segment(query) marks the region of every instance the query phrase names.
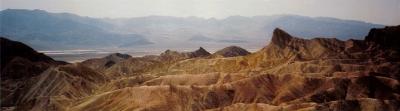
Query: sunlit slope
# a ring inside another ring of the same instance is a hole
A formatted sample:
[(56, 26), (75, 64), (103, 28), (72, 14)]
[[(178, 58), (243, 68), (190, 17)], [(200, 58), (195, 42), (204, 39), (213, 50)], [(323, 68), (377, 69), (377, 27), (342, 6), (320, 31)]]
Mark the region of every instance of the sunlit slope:
[[(225, 57), (216, 55), (221, 53), (211, 54), (203, 48), (190, 52), (180, 52), (168, 50), (159, 55), (139, 57), (132, 57), (121, 54), (113, 54), (107, 57), (88, 60), (81, 63), (69, 64), (52, 64), (39, 73), (27, 76), (23, 79), (7, 78), (2, 81), (2, 85), (9, 83), (17, 84), (20, 88), (2, 89), (2, 93), (7, 91), (14, 99), (8, 99), (4, 102), (2, 97), (2, 107), (13, 108), (17, 110), (58, 110), (62, 111), (113, 110), (163, 110), (167, 111), (208, 110), (214, 111), (219, 110), (235, 111), (240, 110), (303, 110), (382, 110), (395, 111), (400, 109), (400, 74), (400, 47), (399, 43), (400, 27), (394, 26), (381, 29), (372, 29), (364, 40), (350, 40), (344, 41), (332, 38), (324, 38), (304, 39), (295, 37), (280, 29), (275, 29), (270, 43), (258, 51), (253, 53), (244, 55), (238, 54), (244, 51), (237, 48), (226, 48), (225, 52), (235, 53), (235, 56)], [(7, 67), (15, 70), (18, 67), (10, 67), (8, 62)], [(8, 76), (15, 73), (11, 71), (7, 71)], [(29, 66), (39, 64), (36, 62), (32, 62)]]

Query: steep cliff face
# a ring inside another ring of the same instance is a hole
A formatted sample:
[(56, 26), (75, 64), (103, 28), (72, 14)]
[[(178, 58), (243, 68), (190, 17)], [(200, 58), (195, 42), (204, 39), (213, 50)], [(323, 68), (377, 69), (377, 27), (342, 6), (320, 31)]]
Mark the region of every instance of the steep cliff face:
[(393, 61), (399, 61), (400, 59), (400, 46), (399, 44), (400, 40), (399, 36), (400, 36), (399, 31), (400, 33), (400, 26), (393, 26), (389, 27), (386, 27), (382, 29), (371, 29), (371, 30), (368, 35), (365, 39), (365, 43), (368, 45), (368, 49), (366, 49), (369, 53), (372, 58), (381, 59), (389, 59)]
[(278, 28), (274, 30), (273, 34), (274, 34), (269, 45), (268, 45), (263, 49), (258, 52), (265, 54), (263, 56), (267, 59), (280, 59), (284, 58), (286, 59), (295, 57), (296, 58), (305, 60), (318, 59), (340, 58), (344, 58), (347, 57), (343, 55), (344, 47), (345, 42), (339, 40), (334, 38), (325, 38), (303, 39), (295, 37), (294, 37), (290, 35), (284, 31)]
[(374, 47), (386, 49), (391, 49), (399, 51), (400, 49), (400, 43), (399, 45), (400, 40), (399, 36), (400, 28), (399, 26), (389, 26), (382, 29), (377, 29), (375, 28), (370, 30), (369, 34), (366, 36), (365, 41), (370, 47)]

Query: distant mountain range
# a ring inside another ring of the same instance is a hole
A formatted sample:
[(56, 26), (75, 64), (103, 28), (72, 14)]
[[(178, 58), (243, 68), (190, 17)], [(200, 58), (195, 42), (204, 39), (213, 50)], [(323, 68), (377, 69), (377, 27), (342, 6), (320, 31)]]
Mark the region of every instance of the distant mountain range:
[(110, 18), (93, 18), (80, 16), (68, 13), (51, 13), (41, 10), (7, 9), (0, 12), (0, 19), (1, 27), (0, 36), (4, 36), (11, 39), (24, 42), (38, 50), (80, 49), (97, 48), (120, 48), (151, 47), (194, 47), (203, 46), (207, 47), (216, 46), (239, 45), (247, 47), (257, 44), (266, 44), (262, 42), (270, 40), (272, 30), (278, 27), (294, 35), (307, 38), (320, 37), (335, 37), (344, 40), (352, 38), (355, 39), (361, 39), (368, 33), (369, 29), (384, 27), (383, 25), (367, 23), (365, 22), (322, 17), (315, 18), (295, 15), (254, 16), (254, 17), (233, 16), (223, 19), (208, 19), (193, 17), (186, 17), (152, 16), (132, 18), (108, 19)]
[(39, 10), (20, 10), (8, 9), (0, 12), (1, 20), (1, 36), (9, 37), (9, 38), (27, 43), (32, 46), (36, 49), (67, 49), (90, 48), (113, 47), (118, 47), (133, 46), (149, 44), (152, 43), (142, 36), (137, 34), (126, 34), (110, 32), (108, 28), (112, 28), (112, 24), (108, 24), (99, 19), (84, 17), (66, 13), (49, 13), (45, 11)]

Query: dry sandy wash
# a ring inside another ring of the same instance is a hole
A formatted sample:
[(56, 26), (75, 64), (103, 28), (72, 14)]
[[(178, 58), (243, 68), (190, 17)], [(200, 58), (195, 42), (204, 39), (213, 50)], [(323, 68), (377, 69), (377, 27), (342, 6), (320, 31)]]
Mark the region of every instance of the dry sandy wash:
[(128, 55), (116, 53), (103, 58), (92, 59), (72, 64), (55, 60), (37, 52), (23, 43), (1, 38), (1, 110), (36, 111), (117, 111), (126, 110), (145, 111), (198, 111), (202, 110), (217, 111), (251, 111), (255, 110), (276, 111), (321, 111), (400, 111), (400, 26), (392, 26), (381, 29), (372, 29), (364, 40), (351, 40), (343, 41), (333, 38), (325, 38), (303, 39), (294, 37), (280, 29), (275, 29), (270, 43), (259, 51), (251, 53), (237, 46), (233, 46), (225, 48), (212, 54), (201, 48), (192, 52), (180, 52), (168, 50), (159, 55), (152, 55), (141, 57), (132, 57)]

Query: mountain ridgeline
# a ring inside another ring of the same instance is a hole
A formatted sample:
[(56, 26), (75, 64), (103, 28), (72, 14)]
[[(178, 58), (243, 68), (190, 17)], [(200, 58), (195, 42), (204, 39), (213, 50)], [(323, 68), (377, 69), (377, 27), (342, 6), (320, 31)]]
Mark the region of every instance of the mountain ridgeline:
[(314, 18), (302, 16), (292, 15), (257, 16), (251, 17), (233, 16), (222, 19), (206, 19), (194, 17), (186, 17), (186, 18), (162, 16), (154, 16), (130, 18), (126, 19), (113, 19), (93, 18), (80, 16), (68, 13), (51, 13), (41, 10), (7, 9), (0, 11), (1, 23), (0, 35), (8, 38), (26, 43), (35, 49), (40, 50), (84, 49), (109, 48), (165, 47), (178, 48), (182, 46), (190, 47), (194, 48), (199, 46), (218, 47), (233, 45), (238, 45), (248, 47), (261, 47), (261, 44), (269, 40), (275, 27), (279, 27), (291, 33), (305, 38), (316, 37), (335, 37), (341, 40), (354, 39), (360, 39), (368, 33), (369, 29), (384, 27), (381, 25), (368, 23), (357, 21), (318, 17)]
[[(159, 55), (151, 55), (140, 57), (132, 57), (128, 55), (117, 53), (101, 58), (96, 58), (73, 64), (55, 61), (45, 55), (38, 53), (22, 43), (2, 38), (1, 43), (2, 60), (1, 65), (1, 110), (33, 111), (52, 110), (59, 111), (136, 110), (200, 111), (251, 111), (256, 110), (283, 111), (396, 111), (400, 110), (400, 44), (400, 26), (388, 26), (388, 27), (371, 29), (364, 40), (349, 39), (345, 41), (334, 38), (317, 38), (307, 39), (296, 37), (280, 28), (274, 29), (270, 43), (258, 51), (251, 53), (237, 46), (231, 46), (220, 50), (212, 54), (202, 47), (192, 52), (181, 52), (168, 50)], [(9, 52), (4, 55), (10, 49), (18, 49), (18, 53)]]
[(114, 48), (138, 46), (152, 43), (144, 37), (137, 34), (131, 34), (115, 33), (111, 31), (112, 25), (95, 18), (83, 17), (66, 13), (51, 13), (41, 10), (32, 10), (8, 9), (0, 12), (0, 22), (1, 24), (0, 35), (11, 39), (24, 42), (36, 49), (47, 50), (72, 49), (105, 48), (105, 47)]

